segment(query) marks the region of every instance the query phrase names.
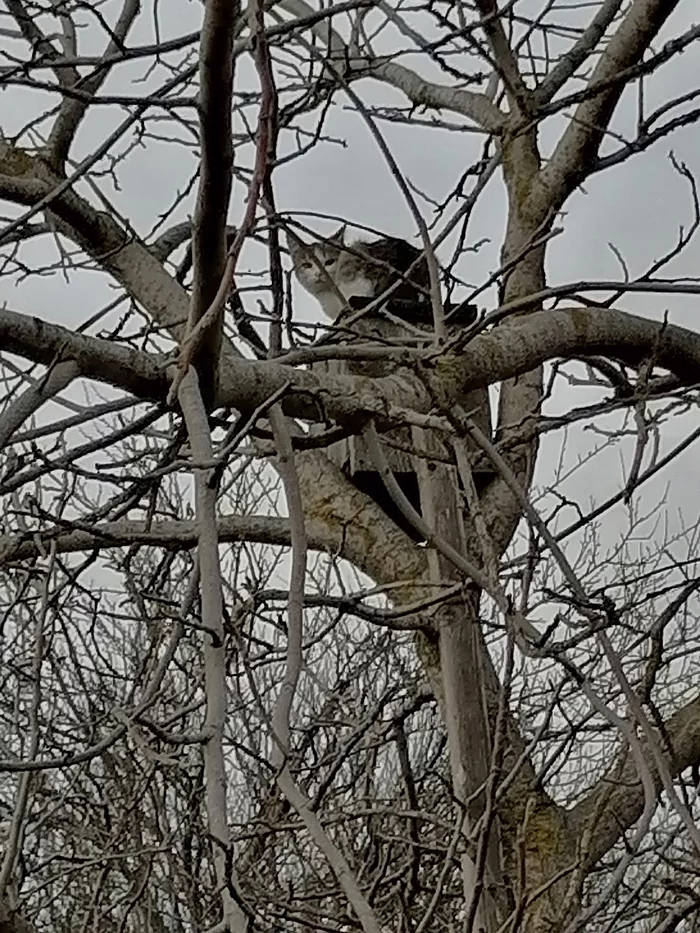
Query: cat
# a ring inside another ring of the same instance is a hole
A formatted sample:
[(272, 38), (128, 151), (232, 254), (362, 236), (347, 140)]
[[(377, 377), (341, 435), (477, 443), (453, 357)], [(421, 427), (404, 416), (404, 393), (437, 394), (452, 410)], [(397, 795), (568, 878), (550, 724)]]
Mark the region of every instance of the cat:
[[(316, 298), (327, 317), (336, 322), (350, 310), (360, 310), (394, 286), (383, 308), (406, 323), (427, 328), (433, 324), (429, 266), (423, 253), (403, 239), (387, 236), (371, 242), (357, 240), (349, 244), (345, 242), (346, 224), (333, 234), (309, 246), (288, 230), (287, 239), (295, 276), (304, 289)], [(446, 300), (443, 310), (450, 328), (469, 326), (476, 320), (477, 307), (466, 302), (455, 304)]]
[[(295, 276), (304, 289), (317, 300), (326, 316), (339, 326), (349, 311), (361, 309), (395, 286), (386, 302), (366, 317), (355, 322), (353, 329), (360, 338), (380, 339), (382, 343), (416, 338), (415, 327), (425, 331), (427, 341), (434, 325), (428, 263), (420, 250), (400, 238), (386, 237), (370, 242), (358, 240), (346, 245), (346, 226), (342, 225), (334, 234), (311, 245), (304, 244), (294, 233), (286, 233)], [(422, 537), (400, 511), (374, 468), (361, 439), (351, 437), (332, 446), (328, 453), (356, 487), (369, 496), (413, 541), (423, 541)], [(387, 451), (394, 477), (413, 507), (421, 513), (419, 486), (412, 455), (395, 448)], [(348, 372), (373, 377), (387, 375), (391, 367), (388, 362), (342, 363), (316, 364), (336, 372)], [(450, 328), (470, 325), (476, 317), (476, 308), (466, 303), (454, 306), (446, 302), (445, 315), (449, 314)], [(388, 441), (395, 439), (405, 450), (412, 445), (410, 429), (397, 429), (384, 437)], [(413, 331), (406, 330), (383, 314), (384, 309), (400, 321), (413, 326)], [(347, 331), (341, 331), (344, 340), (352, 339)]]
[(398, 282), (389, 299), (390, 306), (413, 306), (413, 312), (424, 317), (430, 312), (430, 279), (427, 262), (420, 251), (401, 238), (387, 237), (371, 242), (357, 240), (350, 244), (345, 243), (346, 226), (342, 225), (334, 234), (311, 245), (305, 244), (293, 234), (287, 233), (288, 244), (295, 274), (302, 287), (318, 301), (327, 317), (334, 321), (349, 308), (356, 309), (381, 295)]

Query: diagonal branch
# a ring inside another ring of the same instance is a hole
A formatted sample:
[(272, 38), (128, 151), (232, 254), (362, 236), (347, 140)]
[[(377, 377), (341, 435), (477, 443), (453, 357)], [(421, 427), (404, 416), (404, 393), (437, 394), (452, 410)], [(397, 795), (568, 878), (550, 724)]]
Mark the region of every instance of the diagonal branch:
[[(586, 175), (590, 164), (595, 160), (613, 114), (625, 87), (626, 82), (619, 82), (578, 106), (567, 129), (559, 141), (549, 162), (536, 179), (529, 200), (536, 211), (546, 203), (551, 210), (556, 210)], [(610, 40), (591, 77), (589, 86), (614, 78), (620, 72), (638, 63), (649, 46), (678, 4), (680, 0), (634, 0), (617, 30)]]
[[(597, 785), (574, 809), (571, 815), (578, 827), (579, 835), (587, 837), (586, 863), (590, 867), (606, 854), (610, 849), (639, 818), (644, 808), (645, 796), (632, 755), (629, 751), (621, 769), (619, 765), (601, 778)], [(700, 762), (700, 693), (670, 717), (664, 727), (664, 737), (657, 743), (669, 772), (674, 779), (684, 771)], [(658, 795), (662, 789), (661, 776), (650, 752), (644, 754)]]
[(590, 99), (600, 92), (608, 90), (613, 87), (626, 84), (636, 79), (652, 74), (664, 65), (700, 39), (700, 25), (695, 25), (665, 43), (660, 51), (630, 66), (596, 81), (590, 81), (583, 89), (576, 91), (540, 107), (539, 114), (545, 116), (557, 113), (566, 108)]
[(423, 106), (439, 110), (445, 109), (462, 115), (470, 119), (486, 132), (497, 134), (502, 132), (507, 119), (485, 94), (473, 92), (463, 89), (441, 85), (428, 81), (410, 69), (394, 61), (377, 59), (368, 59), (365, 65), (357, 65), (356, 70), (360, 76), (364, 73), (401, 91), (411, 102), (414, 106)]
[(517, 58), (507, 39), (496, 0), (476, 0), (476, 6), (479, 12), (481, 20), (481, 25), (491, 48), (498, 73), (504, 84), (509, 101), (512, 108), (526, 115), (531, 109), (531, 93), (524, 83), (518, 67)]
[(74, 361), (66, 361), (50, 367), (46, 374), (39, 379), (33, 381), (29, 388), (13, 401), (0, 416), (0, 450), (2, 450), (17, 429), (46, 402), (57, 395), (72, 382), (79, 374), (79, 368)]
[[(436, 84), (427, 80), (408, 68), (395, 62), (391, 57), (384, 58), (364, 55), (357, 50), (348, 47), (338, 32), (327, 22), (311, 24), (311, 31), (327, 47), (329, 60), (341, 69), (346, 81), (367, 76), (390, 85), (404, 93), (414, 105), (450, 110), (471, 119), (486, 132), (499, 133), (505, 125), (505, 117), (485, 94)], [(283, 0), (279, 5), (286, 11), (295, 16), (308, 18), (316, 11), (304, 0)]]
[[(20, 148), (0, 140), (0, 198), (31, 206), (31, 211), (17, 222), (12, 221), (2, 233), (24, 227), (29, 215), (48, 208), (55, 228), (79, 246), (120, 283), (132, 298), (146, 307), (160, 325), (168, 327), (176, 338), (183, 332), (189, 307), (187, 293), (142, 242), (122, 227), (109, 214), (97, 210), (86, 200), (71, 189), (74, 183), (109, 147), (109, 140), (82, 163), (70, 178), (62, 179), (50, 171), (46, 163)], [(116, 130), (109, 138), (113, 141), (119, 136)], [(118, 130), (125, 131), (128, 120)]]
[(159, 262), (164, 263), (177, 248), (190, 239), (192, 230), (191, 221), (187, 220), (182, 222), (174, 224), (158, 236), (154, 243), (150, 245), (149, 249), (152, 254)]
[(36, 18), (28, 13), (22, 0), (6, 0), (6, 6), (17, 24), (24, 38), (31, 47), (34, 54), (46, 60), (52, 67), (58, 83), (63, 87), (72, 87), (79, 79), (79, 74), (75, 66), (52, 64), (62, 57), (60, 53), (48, 38), (46, 38), (37, 23)]
[(623, 0), (604, 0), (594, 17), (571, 49), (563, 55), (557, 63), (545, 77), (534, 93), (535, 101), (539, 105), (549, 102), (555, 95), (594, 51), (622, 6)]
[(78, 128), (90, 105), (90, 100), (97, 92), (111, 73), (111, 66), (105, 63), (111, 59), (123, 48), (123, 44), (140, 9), (140, 0), (124, 0), (122, 9), (101, 62), (87, 79), (73, 81), (69, 87), (82, 90), (86, 96), (83, 100), (72, 97), (65, 97), (61, 103), (57, 117), (51, 130), (47, 144), (48, 156), (52, 164), (58, 171), (62, 170)]
[(294, 781), (286, 763), (277, 777), (277, 783), (287, 799), (299, 815), (310, 837), (326, 859), (336, 876), (341, 887), (353, 909), (364, 933), (382, 933), (382, 929), (370, 904), (362, 891), (350, 866), (340, 850), (331, 839), (313, 808), (312, 803)]

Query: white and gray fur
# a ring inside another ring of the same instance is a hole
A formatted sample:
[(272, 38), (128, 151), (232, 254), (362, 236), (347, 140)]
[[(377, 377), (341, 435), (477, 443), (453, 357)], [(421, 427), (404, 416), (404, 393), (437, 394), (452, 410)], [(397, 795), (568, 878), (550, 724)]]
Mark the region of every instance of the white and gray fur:
[[(317, 300), (326, 316), (335, 322), (347, 311), (361, 307), (396, 285), (386, 304), (355, 321), (350, 331), (343, 327), (337, 337), (344, 342), (358, 341), (365, 343), (377, 340), (381, 345), (413, 343), (424, 329), (427, 341), (432, 338), (433, 321), (429, 291), (430, 280), (427, 262), (420, 251), (403, 240), (387, 237), (371, 242), (358, 240), (346, 245), (344, 225), (331, 236), (309, 245), (288, 232), (287, 239), (295, 275), (302, 287)], [(376, 470), (362, 437), (352, 436), (329, 446), (327, 455), (406, 532), (415, 537), (415, 532), (397, 510)], [(395, 477), (414, 506), (420, 510), (416, 457), (410, 452), (414, 445), (413, 431), (406, 426), (383, 434), (385, 453)], [(312, 366), (321, 371), (379, 377), (395, 373), (396, 365), (386, 361), (356, 362), (330, 360)], [(442, 439), (435, 439), (436, 450), (442, 450)], [(488, 423), (481, 426), (489, 431)], [(383, 314), (385, 307), (391, 314)]]
[(429, 275), (427, 263), (416, 248), (398, 238), (387, 237), (371, 242), (359, 240), (349, 243), (345, 242), (346, 226), (342, 227), (331, 236), (306, 245), (293, 234), (288, 234), (288, 244), (295, 274), (302, 287), (318, 301), (325, 314), (334, 321), (348, 306), (351, 299), (376, 299), (394, 285), (391, 300), (428, 306)]

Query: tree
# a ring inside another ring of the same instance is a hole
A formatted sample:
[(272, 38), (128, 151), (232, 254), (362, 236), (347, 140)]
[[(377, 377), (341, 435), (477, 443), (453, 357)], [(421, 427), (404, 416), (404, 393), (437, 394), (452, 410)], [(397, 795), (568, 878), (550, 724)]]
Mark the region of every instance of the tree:
[[(697, 152), (697, 39), (689, 2), (646, 0), (386, 3), (355, 0), (315, 8), (300, 0), (180, 4), (6, 0), (2, 78), (11, 104), (0, 146), (0, 194), (10, 214), (0, 235), (8, 305), (0, 313), (5, 404), (0, 419), (3, 589), (0, 930), (134, 930), (361, 929), (526, 931), (695, 930), (699, 920), (696, 769), (700, 761), (697, 524), (692, 499), (676, 523), (655, 483), (666, 467), (679, 485), (700, 430), (692, 421), (700, 373), (700, 334), (672, 322), (683, 294), (697, 295), (693, 258), (700, 210), (690, 154)], [(329, 344), (290, 284), (282, 231), (308, 229), (309, 215), (293, 209), (288, 171), (312, 172), (318, 152), (339, 142), (328, 121), (361, 119), (415, 225), (431, 267), (435, 340), (414, 346)], [(634, 273), (614, 244), (622, 275), (552, 284), (551, 257), (577, 192), (655, 152), (673, 135), (678, 150), (659, 185), (681, 187), (689, 223), (644, 272)], [(324, 450), (339, 438), (363, 434), (381, 473), (387, 430), (409, 426), (419, 447), (427, 547), (416, 545), (331, 462)], [(478, 210), (496, 196), (505, 203), (499, 265), (467, 297), (485, 302), (475, 326), (445, 329), (435, 253), (463, 292), (464, 261), (480, 255)], [(406, 165), (427, 135), (436, 134), (453, 152), (480, 151), (435, 193), (418, 191)], [(308, 365), (341, 357), (385, 363), (385, 376), (333, 375)], [(494, 436), (480, 429), (476, 398), (493, 407)], [(617, 455), (624, 456), (624, 480), (605, 492)], [(174, 173), (166, 209), (149, 196)], [(591, 464), (606, 472), (590, 505)], [(486, 466), (492, 478), (477, 494), (473, 473)]]

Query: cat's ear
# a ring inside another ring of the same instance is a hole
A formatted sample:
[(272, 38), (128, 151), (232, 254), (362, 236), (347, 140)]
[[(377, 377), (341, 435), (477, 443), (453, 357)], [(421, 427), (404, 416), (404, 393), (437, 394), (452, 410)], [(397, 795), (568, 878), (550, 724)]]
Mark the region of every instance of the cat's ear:
[(343, 224), (337, 231), (328, 238), (329, 242), (341, 247), (345, 245), (345, 236), (347, 224)]
[(287, 243), (291, 259), (294, 265), (297, 265), (306, 252), (307, 248), (306, 244), (296, 236), (294, 232), (288, 229), (286, 232)]

